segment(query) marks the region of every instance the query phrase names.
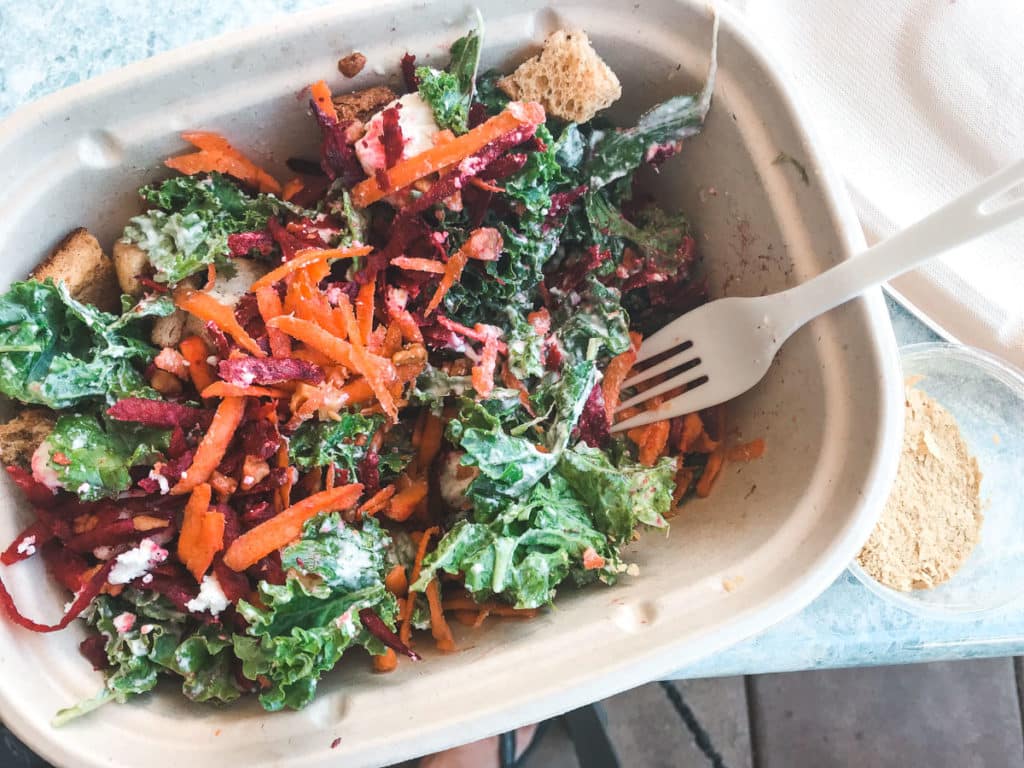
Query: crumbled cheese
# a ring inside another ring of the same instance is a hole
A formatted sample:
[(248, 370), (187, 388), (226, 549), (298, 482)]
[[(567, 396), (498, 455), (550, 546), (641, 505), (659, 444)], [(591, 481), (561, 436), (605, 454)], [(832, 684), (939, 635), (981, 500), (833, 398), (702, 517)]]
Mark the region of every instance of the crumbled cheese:
[(146, 573), (142, 578), (142, 583), (147, 585), (152, 583), (154, 576), (150, 573)]
[(50, 464), (51, 445), (45, 439), (33, 453), (30, 462), (33, 478), (38, 482), (53, 490), (64, 488), (56, 472)]
[(209, 355), (206, 360), (207, 364), (214, 366), (218, 364), (218, 358), (213, 355)]
[(143, 624), (140, 628), (140, 634), (144, 636), (150, 634), (153, 630), (155, 628), (153, 624), (147, 624)]
[(432, 109), (417, 92), (403, 96), (387, 105), (367, 122), (365, 135), (355, 143), (356, 154), (367, 175), (372, 178), (376, 170), (385, 168), (385, 153), (381, 140), (383, 132), (383, 111), (400, 104), (398, 122), (401, 130), (403, 145), (401, 160), (421, 153), (432, 147), (439, 130), (435, 121)]
[(147, 477), (157, 482), (161, 495), (169, 494), (170, 486), (168, 479), (154, 469), (152, 469)]
[(33, 535), (27, 537), (18, 544), (17, 553), (21, 555), (31, 556), (35, 554), (36, 550), (35, 544), (36, 542), (36, 537)]
[(127, 551), (118, 556), (108, 578), (109, 583), (113, 585), (126, 584), (146, 575), (151, 568), (167, 559), (168, 551), (157, 544), (149, 537), (141, 541), (138, 547)]
[(635, 577), (640, 575), (640, 571), (639, 566), (635, 563), (631, 563), (627, 565), (625, 572), (629, 576)]
[(230, 602), (221, 587), (215, 575), (204, 576), (200, 587), (200, 591), (197, 597), (186, 604), (186, 608), (192, 613), (202, 613), (207, 611), (216, 617), (229, 606)]
[(106, 545), (101, 545), (93, 549), (93, 555), (100, 560), (109, 560), (113, 553), (113, 548)]
[(126, 634), (132, 630), (136, 621), (136, 615), (129, 612), (123, 612), (114, 618), (112, 622), (116, 630), (121, 634)]
[(91, 486), (88, 482), (84, 482), (76, 489), (76, 493), (80, 496), (87, 493), (91, 490)]

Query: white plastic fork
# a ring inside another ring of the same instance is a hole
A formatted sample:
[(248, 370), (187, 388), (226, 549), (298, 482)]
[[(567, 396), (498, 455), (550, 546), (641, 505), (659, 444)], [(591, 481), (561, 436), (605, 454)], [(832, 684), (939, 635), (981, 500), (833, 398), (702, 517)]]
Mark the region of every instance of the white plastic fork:
[(980, 185), (908, 228), (801, 285), (763, 297), (718, 299), (687, 313), (643, 341), (636, 358), (637, 363), (677, 351), (633, 375), (623, 382), (623, 390), (663, 374), (675, 374), (623, 401), (617, 411), (636, 406), (656, 396), (686, 386), (686, 390), (657, 407), (613, 424), (613, 433), (711, 407), (743, 394), (763, 378), (780, 346), (802, 325), (874, 286), (914, 268), (937, 255), (1024, 217), (1024, 199), (1017, 198), (1003, 205), (995, 198), (1024, 182), (1024, 159), (984, 180)]

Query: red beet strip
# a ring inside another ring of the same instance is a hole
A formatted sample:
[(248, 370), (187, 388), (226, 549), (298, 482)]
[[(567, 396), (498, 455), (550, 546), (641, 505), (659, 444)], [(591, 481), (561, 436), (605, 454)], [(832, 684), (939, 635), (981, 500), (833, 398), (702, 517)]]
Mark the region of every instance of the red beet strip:
[(140, 398), (127, 398), (117, 402), (107, 410), (107, 414), (116, 420), (133, 422), (156, 428), (171, 429), (179, 425), (184, 429), (189, 429), (197, 425), (207, 428), (212, 420), (213, 412), (173, 402)]
[(301, 381), (314, 385), (324, 382), (324, 372), (321, 367), (308, 361), (291, 358), (241, 358), (220, 361), (218, 367), (219, 376), (225, 381), (236, 386), (265, 385), (278, 384), (291, 381)]

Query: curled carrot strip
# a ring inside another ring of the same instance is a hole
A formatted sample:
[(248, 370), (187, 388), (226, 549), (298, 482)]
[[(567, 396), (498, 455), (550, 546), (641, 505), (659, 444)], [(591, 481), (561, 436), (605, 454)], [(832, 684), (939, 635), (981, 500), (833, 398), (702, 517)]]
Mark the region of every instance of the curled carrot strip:
[(260, 192), (280, 194), (281, 186), (274, 177), (253, 162), (233, 146), (222, 136), (214, 132), (204, 131), (183, 132), (182, 138), (196, 147), (201, 151), (167, 159), (164, 165), (182, 173), (191, 175), (202, 172), (219, 172), (229, 175), (258, 188)]
[(244, 349), (257, 357), (267, 357), (255, 340), (244, 330), (235, 317), (233, 307), (221, 303), (208, 293), (190, 289), (186, 289), (177, 292), (174, 297), (175, 305), (179, 308), (192, 314), (203, 321), (214, 323), (219, 329), (231, 337)]
[(200, 392), (215, 381), (213, 369), (207, 360), (209, 356), (209, 348), (200, 336), (189, 336), (181, 341), (179, 347), (182, 355), (188, 363), (189, 376), (196, 390)]
[(272, 285), (297, 271), (319, 262), (325, 262), (331, 259), (350, 258), (369, 254), (373, 249), (369, 246), (355, 246), (346, 248), (330, 249), (309, 248), (299, 251), (293, 258), (267, 273), (251, 284), (250, 290), (255, 291)]
[(356, 367), (353, 361), (352, 346), (349, 342), (338, 338), (312, 322), (285, 315), (274, 318), (267, 322), (268, 329), (276, 329), (306, 344), (326, 356), (331, 360), (352, 370)]
[(728, 459), (731, 461), (748, 461), (762, 457), (765, 451), (765, 442), (762, 438), (758, 438), (750, 442), (742, 445), (736, 446), (728, 452)]
[(190, 467), (182, 473), (181, 478), (171, 490), (171, 494), (180, 495), (190, 491), (200, 484), (208, 481), (213, 472), (221, 462), (245, 412), (245, 398), (237, 397), (225, 397), (218, 406), (209, 428), (199, 444)]
[[(274, 318), (285, 314), (280, 296), (274, 287), (264, 287), (255, 290), (258, 310), (265, 324)], [(268, 326), (268, 339), (273, 357), (290, 357), (292, 351), (290, 341), (285, 333)]]
[[(529, 102), (511, 102), (502, 112), (464, 134), (444, 143), (438, 144), (414, 156), (399, 162), (386, 172), (390, 190), (401, 189), (428, 175), (445, 169), (476, 153), (489, 143), (513, 131), (543, 123), (545, 119), (544, 109), (540, 104)], [(374, 176), (357, 184), (352, 190), (352, 201), (358, 207), (365, 207), (382, 198), (385, 193)]]
[(257, 397), (286, 398), (291, 393), (284, 389), (255, 385), (241, 386), (222, 381), (217, 381), (207, 387), (200, 393), (202, 398)]
[(438, 649), (444, 652), (455, 652), (457, 648), (449, 626), (444, 616), (444, 609), (440, 595), (440, 588), (437, 579), (433, 579), (427, 586), (425, 592), (430, 610), (431, 622), (431, 632), (435, 640)]
[(389, 485), (379, 491), (359, 507), (358, 511), (360, 515), (372, 515), (387, 507), (388, 503), (397, 491), (394, 485)]
[(229, 546), (224, 556), (224, 563), (234, 571), (243, 571), (273, 552), (287, 545), (300, 536), (305, 522), (321, 512), (342, 511), (354, 505), (363, 491), (362, 484), (349, 484), (316, 493), (291, 506), (275, 516), (244, 533)]
[(425, 312), (425, 316), (429, 316), (440, 304), (446, 294), (460, 277), (468, 259), (468, 255), (465, 250), (461, 249), (452, 255), (445, 266), (445, 270), (433, 297), (429, 303)]
[(402, 269), (439, 274), (445, 274), (445, 264), (439, 261), (432, 259), (400, 256), (391, 260), (391, 265)]
[[(434, 525), (421, 533), (413, 566), (409, 579), (410, 584), (414, 583), (419, 577), (431, 536), (439, 533), (440, 529)], [(399, 636), (403, 643), (409, 644), (411, 636), (411, 618), (414, 610), (416, 595), (410, 594), (405, 602), (400, 618), (401, 624)]]

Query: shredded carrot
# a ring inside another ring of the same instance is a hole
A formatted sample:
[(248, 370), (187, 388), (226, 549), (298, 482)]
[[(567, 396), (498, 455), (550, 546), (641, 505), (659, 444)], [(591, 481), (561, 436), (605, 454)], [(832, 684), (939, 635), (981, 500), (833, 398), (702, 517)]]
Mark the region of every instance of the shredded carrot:
[(717, 450), (721, 445), (720, 441), (712, 439), (706, 430), (702, 430), (695, 441), (689, 447), (689, 452), (700, 453), (711, 453)]
[(695, 490), (697, 495), (703, 498), (709, 495), (716, 479), (724, 465), (725, 455), (720, 451), (715, 451), (709, 455), (703, 473), (697, 483)]
[(389, 592), (398, 597), (404, 597), (408, 591), (408, 581), (405, 569), (402, 565), (396, 564), (389, 572), (385, 578), (385, 586)]
[(355, 310), (361, 337), (367, 344), (373, 331), (374, 300), (376, 289), (376, 278), (375, 276), (360, 287), (357, 295)]
[(538, 611), (534, 609), (517, 609), (510, 605), (493, 601), (476, 602), (469, 596), (453, 596), (445, 599), (443, 603), (445, 610), (485, 610), (496, 615), (508, 617), (523, 618), (534, 618)]
[[(431, 536), (440, 533), (439, 527), (434, 526), (425, 530), (420, 534), (413, 566), (409, 579), (410, 584), (414, 583), (419, 577), (426, 552)], [(404, 605), (401, 614), (401, 624), (399, 636), (403, 643), (409, 644), (411, 636), (411, 619), (415, 605), (415, 594), (410, 594)]]
[(215, 381), (213, 369), (208, 362), (209, 350), (202, 338), (198, 336), (190, 336), (180, 341), (179, 348), (188, 365), (189, 375), (196, 390), (200, 392)]
[(391, 260), (391, 265), (402, 269), (439, 274), (444, 274), (445, 270), (445, 264), (439, 261), (433, 259), (399, 256)]
[(502, 193), (506, 190), (502, 187), (501, 187), (474, 176), (468, 180), (470, 184), (484, 191), (494, 193)]
[[(273, 286), (256, 289), (255, 293), (258, 309), (265, 324), (275, 318), (284, 314), (282, 302), (278, 292)], [(292, 350), (290, 341), (286, 334), (268, 325), (268, 339), (272, 356), (284, 358), (291, 356)]]
[(202, 131), (183, 132), (182, 138), (196, 147), (201, 151), (164, 160), (166, 166), (187, 175), (191, 175), (203, 172), (218, 172), (230, 175), (258, 188), (260, 192), (280, 194), (281, 186), (269, 173), (257, 165), (229, 143), (225, 138), (214, 132)]
[(386, 328), (380, 350), (381, 354), (387, 357), (391, 357), (402, 349), (402, 331), (398, 324), (392, 322)]
[(675, 480), (675, 490), (673, 494), (672, 505), (673, 508), (677, 507), (681, 502), (683, 498), (689, 490), (693, 480), (694, 472), (693, 468), (684, 466), (684, 457), (681, 455), (677, 457), (677, 470)]
[[(502, 112), (462, 135), (442, 144), (436, 144), (423, 152), (401, 161), (388, 170), (389, 191), (401, 189), (430, 174), (441, 171), (476, 153), (489, 143), (510, 132), (541, 124), (545, 119), (544, 109), (540, 104), (529, 102), (511, 102)], [(386, 193), (374, 176), (357, 184), (352, 191), (352, 201), (358, 207), (365, 207), (382, 198)]]
[(219, 329), (230, 336), (244, 349), (257, 357), (265, 357), (266, 355), (255, 340), (251, 338), (238, 322), (235, 317), (233, 307), (221, 303), (209, 294), (200, 291), (185, 289), (176, 293), (174, 299), (177, 307), (192, 314), (201, 320), (214, 323)]
[(288, 276), (313, 264), (326, 262), (331, 259), (350, 258), (369, 254), (373, 248), (369, 246), (356, 246), (333, 249), (308, 248), (297, 252), (293, 258), (267, 273), (251, 284), (250, 290), (256, 291), (261, 288), (271, 286)]
[(479, 610), (471, 626), (475, 629), (481, 627), (488, 616), (489, 616), (490, 612), (486, 610)]
[(603, 568), (605, 565), (605, 560), (596, 550), (591, 547), (587, 547), (583, 553), (583, 565), (585, 570), (595, 570)]
[(428, 481), (424, 478), (414, 480), (407, 488), (399, 491), (392, 497), (384, 514), (390, 519), (400, 522), (408, 519), (415, 510), (420, 501), (426, 498), (429, 490)]
[(424, 340), (418, 325), (409, 311), (403, 308), (392, 307), (388, 307), (389, 317), (393, 324), (398, 326), (401, 331), (403, 339), (407, 342), (422, 344)]
[(335, 476), (336, 474), (335, 465), (332, 463), (327, 466), (324, 481), (324, 489), (329, 490), (335, 486)]
[(255, 385), (243, 386), (231, 384), (223, 381), (216, 381), (208, 386), (200, 393), (202, 398), (253, 397), (285, 398), (291, 394), (287, 389), (276, 387), (270, 387)]
[(360, 516), (375, 514), (385, 508), (396, 492), (395, 485), (390, 485), (380, 490), (360, 506), (358, 510)]
[(439, 582), (434, 578), (427, 586), (425, 592), (430, 610), (431, 622), (431, 632), (435, 640), (438, 649), (444, 652), (453, 652), (457, 650), (451, 631), (444, 616), (444, 610), (441, 599)]
[[(209, 509), (213, 491), (208, 483), (200, 483), (193, 490), (185, 506), (179, 533), (177, 551), (179, 560), (187, 566), (192, 562), (202, 534), (204, 519)], [(202, 573), (200, 573), (196, 580), (201, 580)]]
[(471, 377), (472, 385), (479, 395), (479, 399), (486, 399), (494, 389), (494, 371), (497, 361), (499, 338), (501, 330), (493, 326), (478, 324), (473, 329), (484, 334), (484, 343), (479, 362), (471, 368)]
[(525, 384), (514, 375), (507, 363), (500, 368), (502, 382), (506, 388), (515, 389), (519, 392), (519, 400), (524, 409), (532, 416), (536, 415), (529, 397), (529, 392)]
[(606, 413), (609, 423), (614, 423), (615, 413), (620, 401), (620, 391), (623, 383), (628, 376), (635, 362), (637, 354), (636, 349), (638, 345), (634, 344), (634, 347), (616, 356), (609, 362), (602, 381), (602, 391)]
[(378, 673), (388, 673), (394, 671), (397, 667), (398, 661), (396, 652), (390, 648), (386, 648), (383, 654), (372, 656), (374, 671)]
[(421, 439), (417, 448), (416, 465), (420, 472), (425, 472), (440, 451), (444, 432), (444, 423), (442, 419), (432, 413), (425, 411), (425, 418), (421, 435)]
[(761, 437), (748, 443), (736, 446), (729, 451), (727, 456), (729, 461), (741, 461), (745, 462), (762, 457), (765, 451), (765, 442)]
[(225, 397), (218, 406), (209, 428), (199, 444), (190, 467), (184, 472), (176, 485), (171, 489), (170, 493), (176, 495), (187, 493), (200, 484), (206, 482), (221, 462), (245, 412), (246, 400), (241, 397)]
[(663, 454), (667, 446), (670, 432), (670, 422), (666, 420), (660, 420), (644, 427), (644, 433), (640, 445), (638, 459), (640, 463), (646, 466), (653, 466)]
[(352, 361), (356, 370), (362, 374), (373, 390), (382, 409), (393, 424), (398, 422), (398, 410), (388, 386), (395, 378), (392, 374), (394, 367), (389, 360), (372, 356), (364, 349), (361, 333), (352, 308), (344, 293), (338, 306), (351, 344), (352, 354)]
[(275, 516), (244, 533), (229, 546), (224, 556), (224, 563), (234, 571), (243, 571), (273, 552), (287, 545), (300, 536), (305, 522), (321, 512), (343, 511), (353, 506), (363, 491), (362, 484), (348, 484), (314, 494), (294, 504)]
[(450, 257), (445, 267), (445, 271), (433, 296), (425, 312), (425, 316), (429, 316), (440, 304), (449, 290), (459, 279), (468, 260), (468, 254), (461, 249)]
[(337, 402), (339, 408), (363, 404), (374, 399), (375, 395), (374, 390), (365, 378), (360, 377), (345, 385), (338, 391)]
[(703, 422), (697, 413), (688, 413), (683, 418), (683, 425), (682, 432), (678, 448), (681, 453), (687, 453), (691, 451), (693, 446), (704, 430)]
[(281, 315), (270, 320), (267, 324), (268, 329), (277, 329), (292, 337), (306, 344), (325, 355), (331, 360), (353, 371), (356, 367), (353, 358), (352, 345), (348, 342), (335, 336), (312, 322), (286, 315)]
[(226, 524), (225, 516), (221, 511), (211, 509), (207, 511), (203, 519), (201, 533), (192, 559), (186, 565), (197, 581), (201, 582), (203, 576), (209, 569), (213, 562), (215, 555), (224, 548), (224, 535)]
[(281, 193), (283, 200), (288, 201), (292, 200), (304, 187), (304, 182), (298, 177), (294, 177), (286, 182)]
[(316, 103), (318, 108), (326, 114), (337, 119), (337, 113), (332, 100), (332, 95), (329, 87), (324, 80), (320, 80), (310, 86), (311, 96)]

